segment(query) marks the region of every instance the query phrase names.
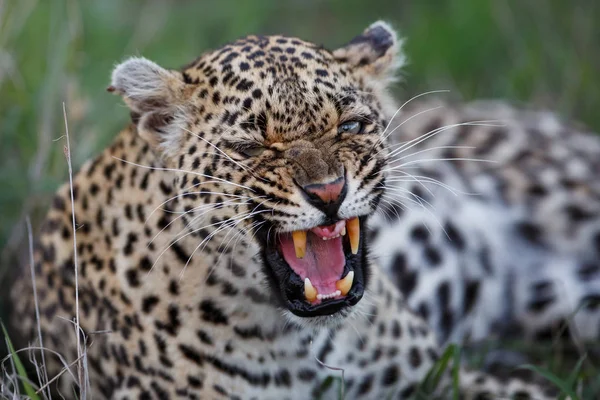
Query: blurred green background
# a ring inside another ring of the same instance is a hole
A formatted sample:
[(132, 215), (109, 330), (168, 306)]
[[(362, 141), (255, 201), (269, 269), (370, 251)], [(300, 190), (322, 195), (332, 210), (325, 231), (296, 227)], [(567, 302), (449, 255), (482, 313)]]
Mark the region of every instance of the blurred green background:
[[(314, 0), (207, 1), (37, 0), (0, 0), (0, 281), (17, 263), (14, 256), (26, 241), (24, 217), (28, 215), (36, 222), (42, 216), (50, 195), (67, 176), (62, 141), (55, 141), (64, 134), (62, 103), (66, 102), (75, 168), (104, 147), (127, 120), (128, 114), (118, 97), (105, 92), (112, 66), (129, 55), (143, 55), (167, 67), (180, 67), (204, 51), (249, 33), (284, 33), (321, 43), (331, 48), (342, 45), (376, 19), (388, 20), (407, 38), (406, 49), (410, 62), (404, 72), (404, 81), (396, 87), (399, 97), (403, 99), (427, 90), (451, 89), (450, 97), (456, 99), (497, 98), (556, 110), (566, 117), (581, 121), (596, 131), (600, 130), (600, 1), (503, 0), (419, 1), (365, 0), (318, 1)], [(0, 296), (0, 314), (4, 302)]]

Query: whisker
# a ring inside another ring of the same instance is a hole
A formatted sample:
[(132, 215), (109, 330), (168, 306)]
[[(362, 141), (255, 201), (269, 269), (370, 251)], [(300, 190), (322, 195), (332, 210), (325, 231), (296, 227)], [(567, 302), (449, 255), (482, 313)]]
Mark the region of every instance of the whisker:
[[(431, 204), (421, 197), (411, 192), (409, 193), (418, 200), (415, 200), (399, 194), (395, 194), (417, 205), (421, 206), (422, 209), (433, 218), (442, 230), (446, 236), (448, 235), (445, 228), (436, 214), (432, 210), (435, 208)], [(390, 198), (394, 201), (394, 198), (384, 194), (383, 196)], [(423, 202), (431, 207), (431, 210), (424, 205)], [(427, 229), (430, 230), (426, 223), (424, 223)]]
[(447, 145), (449, 146), (437, 146), (428, 148), (414, 152), (404, 156), (392, 159), (388, 159), (388, 164), (394, 163), (406, 158), (412, 157), (417, 155), (420, 154), (435, 150), (458, 149), (474, 149), (477, 147), (473, 146), (453, 146)]
[(254, 193), (254, 190), (249, 187), (222, 179), (217, 177), (200, 173), (193, 171), (184, 170), (173, 168), (159, 167), (155, 167), (143, 165), (128, 161), (115, 156), (111, 157), (122, 162), (136, 166), (145, 169), (155, 170), (162, 171), (181, 172), (203, 177), (214, 179), (217, 181), (228, 184), (238, 187), (246, 189)]
[(381, 211), (385, 213), (385, 216), (390, 220), (394, 220), (391, 216), (392, 214), (396, 216), (398, 220), (399, 218), (400, 220), (400, 215), (398, 212), (397, 208), (399, 208), (404, 211), (406, 206), (402, 203), (403, 202), (398, 201), (394, 203), (388, 200), (389, 199), (381, 198), (382, 202), (381, 204), (382, 206)]
[[(167, 203), (178, 198), (186, 196), (193, 195), (212, 194), (227, 197), (250, 199), (253, 197), (249, 196), (243, 196), (231, 194), (220, 192), (205, 191), (191, 192), (185, 191), (185, 192), (174, 196), (169, 198), (154, 208), (152, 212), (148, 216), (143, 224), (146, 224), (154, 213), (161, 207)], [(259, 197), (264, 197), (263, 195)], [(167, 210), (162, 210), (165, 211)]]
[[(274, 212), (271, 210), (255, 211), (265, 202), (268, 200), (265, 200), (259, 204), (250, 212), (245, 213), (227, 219), (219, 223), (219, 228), (213, 232), (198, 245), (193, 251), (181, 272), (181, 277), (182, 277), (191, 259), (194, 254), (203, 243), (208, 243), (212, 237), (222, 230), (229, 224), (234, 223), (236, 227), (236, 225), (240, 223), (244, 220), (258, 214), (266, 212)], [(204, 229), (203, 227), (199, 229)], [(244, 217), (241, 219), (239, 218)]]
[[(443, 188), (447, 190), (454, 195), (457, 196), (460, 194), (469, 195), (475, 194), (461, 191), (439, 181), (435, 179), (424, 176), (418, 176), (412, 175), (404, 171), (395, 171), (395, 173), (401, 173), (407, 176), (403, 177), (393, 177), (388, 179), (387, 181), (392, 183), (397, 182), (416, 182), (434, 197), (436, 196), (433, 193), (425, 184), (426, 183), (434, 184)], [(386, 187), (391, 190), (405, 189), (398, 186)]]
[[(408, 196), (401, 194), (395, 194), (395, 196), (397, 196), (411, 203), (419, 206), (425, 210), (430, 211), (426, 206), (427, 206), (431, 207), (432, 211), (434, 209), (433, 205), (421, 197), (411, 192), (407, 192), (405, 193), (410, 196)], [(392, 201), (396, 201), (396, 198), (388, 195), (384, 195), (384, 199), (388, 199)]]
[(205, 204), (201, 204), (197, 206), (183, 211), (179, 210), (172, 210), (164, 208), (160, 209), (161, 211), (165, 213), (178, 215), (192, 213), (210, 207), (218, 208), (225, 205), (234, 204), (232, 205), (239, 204), (246, 204), (244, 203), (235, 203), (240, 202), (247, 199), (230, 199), (219, 202)]
[(405, 143), (401, 145), (393, 151), (388, 154), (388, 157), (392, 157), (397, 154), (401, 153), (431, 138), (442, 132), (461, 126), (483, 126), (492, 127), (505, 126), (503, 125), (489, 123), (492, 122), (497, 122), (497, 120), (483, 120), (479, 121), (475, 121), (465, 122), (447, 125), (432, 130), (420, 136), (410, 140)]
[[(167, 251), (174, 245), (186, 237), (202, 230), (208, 228), (212, 226), (219, 225), (219, 226), (229, 221), (235, 217), (231, 217), (223, 221), (219, 221), (193, 230), (179, 237), (174, 239), (158, 256), (150, 269), (147, 274), (148, 276), (152, 271), (156, 264), (160, 259), (166, 251)], [(241, 215), (248, 214), (246, 213)]]
[(406, 123), (415, 118), (425, 113), (437, 110), (443, 107), (441, 106), (437, 106), (419, 112), (407, 118), (399, 124), (393, 129), (381, 138), (380, 143), (388, 139), (391, 134), (392, 134), (398, 129)]
[(201, 136), (185, 128), (181, 128), (185, 131), (189, 133), (208, 144), (215, 149), (221, 154), (223, 155), (230, 161), (237, 165), (244, 170), (248, 172), (250, 172), (248, 168), (232, 158), (227, 154), (220, 149), (220, 148)]
[[(413, 178), (415, 182), (416, 182), (425, 190), (434, 197), (435, 197), (433, 193), (429, 188), (425, 186), (423, 182), (418, 179), (417, 179), (412, 175), (404, 171), (396, 171), (396, 172), (402, 173), (406, 175), (411, 178)], [(395, 189), (397, 190), (402, 189), (408, 191), (408, 190), (396, 186), (388, 189)]]
[(239, 200), (230, 200), (231, 204), (224, 204), (228, 202), (223, 202), (215, 204), (210, 204), (197, 207), (190, 210), (182, 213), (178, 216), (172, 220), (164, 227), (148, 242), (148, 246), (165, 230), (172, 224), (184, 216), (189, 213), (196, 212), (203, 208), (207, 208), (203, 212), (196, 216), (187, 224), (185, 228), (187, 228), (194, 222), (199, 218), (203, 216), (207, 213), (216, 208), (221, 207), (227, 206), (246, 205), (252, 203), (246, 202), (236, 202)]
[[(214, 265), (218, 265), (220, 259), (227, 250), (234, 239), (236, 239), (235, 243), (231, 249), (231, 252), (235, 251), (235, 249), (240, 240), (246, 232), (243, 228), (240, 228), (232, 237), (221, 251)], [(264, 224), (264, 221), (254, 221), (248, 228), (249, 232), (261, 225)], [(232, 260), (233, 263), (233, 257)]]
[(398, 113), (408, 104), (416, 99), (430, 94), (441, 93), (447, 93), (451, 91), (447, 90), (434, 90), (436, 91), (432, 91), (424, 92), (420, 94), (414, 96), (402, 104), (398, 109), (392, 116), (382, 135), (385, 134), (385, 133)]
[[(385, 141), (392, 133), (406, 122), (419, 115), (423, 113), (431, 111), (442, 107), (440, 106), (436, 107), (428, 110), (422, 111), (410, 117), (395, 127), (392, 131), (388, 133), (387, 131), (397, 115), (406, 105), (418, 98), (431, 94), (442, 93), (447, 93), (451, 90), (435, 90), (422, 93), (414, 96), (401, 105), (398, 109), (392, 116), (390, 120), (385, 128), (381, 134), (380, 139), (373, 145), (372, 149)], [(379, 153), (378, 150), (373, 156)]]
[(201, 246), (209, 241), (217, 234), (221, 231), (228, 228), (232, 228), (243, 221), (256, 215), (266, 212), (270, 212), (272, 210), (264, 210), (260, 211), (252, 212), (240, 219), (231, 218), (227, 220), (227, 224), (223, 226), (223, 225), (218, 228), (214, 231), (206, 238), (201, 242), (196, 247), (189, 257), (180, 274), (180, 279), (182, 279), (185, 271), (191, 260), (193, 256), (196, 252)]
[[(433, 129), (407, 141), (402, 142), (392, 145), (388, 146), (388, 149), (394, 148), (395, 149), (388, 154), (388, 158), (391, 158), (427, 140), (441, 132), (454, 128), (458, 126), (469, 125), (473, 125), (477, 126), (477, 124), (469, 122), (470, 123), (465, 123), (453, 124), (447, 125)], [(481, 126), (487, 126), (486, 124)]]
[(404, 171), (395, 171), (395, 173), (401, 173), (407, 175), (406, 177), (399, 177), (395, 176), (391, 177), (386, 180), (388, 182), (405, 182), (418, 181), (435, 185), (443, 188), (451, 192), (454, 196), (462, 195), (466, 195), (470, 196), (480, 194), (473, 192), (468, 192), (455, 188), (436, 179), (430, 177), (417, 175), (411, 175)]
[(466, 158), (458, 157), (451, 157), (449, 158), (440, 158), (415, 160), (407, 162), (403, 164), (389, 168), (384, 169), (381, 171), (391, 171), (402, 168), (406, 168), (407, 166), (427, 162), (453, 161), (483, 162), (486, 163), (498, 163), (495, 160), (483, 159)]

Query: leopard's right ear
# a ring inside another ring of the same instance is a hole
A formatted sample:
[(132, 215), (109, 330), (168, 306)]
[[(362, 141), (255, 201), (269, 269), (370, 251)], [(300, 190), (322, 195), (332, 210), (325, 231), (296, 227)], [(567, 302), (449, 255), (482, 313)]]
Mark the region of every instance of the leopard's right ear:
[(117, 93), (123, 96), (124, 100), (134, 112), (145, 112), (167, 107), (171, 104), (177, 103), (184, 85), (180, 72), (168, 70), (151, 61), (144, 58), (133, 57), (116, 66), (112, 74), (111, 86), (109, 86), (108, 91)]
[(138, 133), (152, 145), (173, 144), (181, 134), (180, 130), (175, 125), (177, 112), (186, 99), (186, 85), (180, 72), (166, 69), (153, 62), (143, 58), (133, 57), (116, 66), (112, 74), (111, 86), (107, 90), (121, 95), (131, 111), (133, 122), (137, 125)]

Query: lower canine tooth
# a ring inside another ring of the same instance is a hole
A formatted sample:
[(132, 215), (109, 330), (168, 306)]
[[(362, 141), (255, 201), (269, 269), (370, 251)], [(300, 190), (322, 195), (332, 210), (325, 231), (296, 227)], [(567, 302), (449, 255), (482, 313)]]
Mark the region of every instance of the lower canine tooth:
[(317, 291), (312, 284), (309, 278), (307, 276), (304, 281), (304, 286), (305, 298), (310, 302), (314, 302), (318, 297)]
[(304, 258), (306, 250), (307, 235), (307, 231), (292, 231), (292, 236), (294, 244), (295, 252), (297, 258), (300, 259)]
[(348, 220), (346, 224), (349, 236), (352, 254), (357, 254), (359, 245), (360, 237), (360, 223), (358, 217)]
[(345, 296), (350, 290), (352, 286), (353, 282), (354, 275), (354, 271), (349, 271), (347, 275), (342, 279), (338, 280), (336, 283), (336, 288), (340, 293), (340, 294)]

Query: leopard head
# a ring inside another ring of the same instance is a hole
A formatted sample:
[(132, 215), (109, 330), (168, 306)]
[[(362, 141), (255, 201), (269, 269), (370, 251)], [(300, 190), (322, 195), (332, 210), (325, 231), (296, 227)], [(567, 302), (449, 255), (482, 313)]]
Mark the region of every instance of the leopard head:
[(181, 70), (167, 70), (144, 58), (132, 58), (117, 66), (113, 73), (111, 90), (121, 94), (128, 105), (138, 134), (152, 146), (167, 170), (176, 171), (173, 184), (178, 189), (177, 206), (184, 210), (188, 229), (202, 240), (217, 243), (206, 248), (215, 253), (230, 251), (223, 244), (237, 235), (244, 245), (256, 249), (256, 257), (273, 296), (290, 317), (318, 323), (340, 320), (349, 314), (363, 296), (369, 280), (368, 236), (364, 233), (368, 218), (376, 209), (384, 191), (386, 156), (385, 129), (396, 108), (387, 90), (403, 60), (397, 35), (386, 23), (376, 22), (342, 48), (332, 51), (298, 39), (281, 36), (250, 36), (203, 55)]

